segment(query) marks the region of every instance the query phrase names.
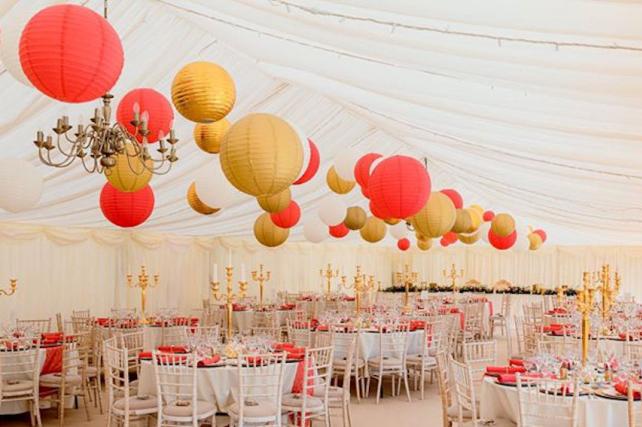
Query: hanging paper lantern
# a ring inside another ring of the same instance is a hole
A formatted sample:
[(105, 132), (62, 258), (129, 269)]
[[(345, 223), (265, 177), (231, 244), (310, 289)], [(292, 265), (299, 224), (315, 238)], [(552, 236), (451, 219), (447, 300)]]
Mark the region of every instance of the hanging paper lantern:
[(230, 183), (240, 191), (255, 196), (275, 194), (288, 188), (299, 175), (302, 167), (303, 155), (302, 147), (297, 134), (287, 122), (271, 114), (259, 113), (254, 113), (246, 116), (232, 125), (223, 138), (220, 151), (220, 160), (223, 171)]
[(342, 223), (336, 225), (328, 227), (329, 233), (332, 237), (337, 238), (342, 238), (349, 234), (350, 229), (349, 229)]
[(528, 235), (529, 245), (529, 250), (537, 250), (542, 246), (543, 242), (543, 241), (539, 233), (533, 232)]
[(408, 230), (405, 222), (400, 222), (390, 227), (390, 235), (394, 238), (398, 240), (405, 238), (408, 232)]
[(484, 212), (484, 210), (481, 206), (476, 204), (471, 204), (473, 205), (470, 205), (469, 209), (471, 209), (477, 212), (478, 212), (479, 216), (482, 217)]
[(372, 214), (376, 217), (380, 219), (393, 221), (397, 219), (394, 218), (390, 218), (390, 216), (387, 211), (382, 210), (381, 208), (377, 206), (371, 201), (369, 203), (369, 209)]
[(449, 197), (455, 206), (456, 209), (462, 209), (463, 207), (463, 199), (462, 197), (456, 190), (452, 189), (444, 189), (439, 191)]
[(362, 186), (361, 188), (361, 192), (363, 196), (367, 199), (369, 199), (369, 194), (366, 186)]
[(28, 210), (36, 206), (41, 197), (43, 186), (43, 179), (40, 173), (32, 164), (20, 159), (12, 158), (0, 159), (0, 208), (10, 212), (15, 213)]
[(238, 193), (226, 179), (221, 169), (218, 158), (213, 158), (211, 162), (199, 172), (195, 181), (195, 187), (200, 199), (208, 206), (214, 206), (222, 209), (228, 207), (234, 200)]
[(449, 246), (450, 242), (449, 244), (448, 240), (444, 237), (443, 236), (440, 240), (440, 244), (442, 247), (446, 247)]
[(196, 192), (196, 187), (195, 182), (192, 182), (189, 187), (186, 195), (187, 201), (190, 207), (196, 212), (203, 215), (210, 215), (216, 213), (221, 209), (211, 207), (202, 202), (198, 196)]
[(120, 76), (124, 61), (123, 49), (119, 36), (107, 20), (89, 8), (71, 4), (62, 4), (46, 8), (34, 15), (24, 28), (20, 40), (20, 61), (25, 75), (36, 88), (49, 97), (65, 102), (86, 102), (99, 98), (112, 88)]
[(25, 26), (30, 19), (37, 11), (30, 2), (22, 2), (19, 7), (12, 8), (4, 17), (4, 24), (0, 31), (0, 59), (3, 65), (9, 73), (19, 82), (29, 87), (33, 87), (23, 70), (20, 61), (19, 45), (22, 32)]
[(419, 212), (411, 218), (411, 222), (414, 228), (422, 234), (430, 238), (434, 238), (442, 236), (453, 228), (456, 218), (456, 210), (450, 198), (441, 192), (433, 192), (426, 203)]
[(363, 239), (371, 243), (375, 243), (381, 240), (385, 237), (386, 231), (386, 224), (380, 219), (372, 216), (367, 219), (365, 224), (360, 230), (360, 234)]
[(255, 237), (260, 244), (269, 247), (275, 247), (284, 243), (289, 236), (289, 229), (282, 228), (275, 225), (271, 220), (269, 213), (262, 213), (256, 220), (253, 228)]
[(230, 122), (225, 118), (218, 121), (210, 123), (197, 123), (194, 128), (193, 135), (195, 142), (200, 149), (206, 153), (215, 154), (219, 153), (220, 149), (220, 145), (224, 135), (230, 127)]
[(365, 224), (367, 219), (367, 215), (364, 209), (358, 206), (354, 206), (348, 208), (346, 216), (344, 223), (348, 229), (353, 230), (358, 230), (362, 228)]
[(404, 251), (408, 250), (410, 246), (410, 242), (409, 239), (405, 238), (404, 238), (397, 240), (397, 246), (400, 250)]
[(292, 200), (286, 209), (276, 213), (272, 213), (270, 217), (273, 223), (277, 226), (283, 228), (290, 228), (296, 225), (299, 221), (301, 213), (299, 205), (294, 201)]
[(135, 155), (136, 149), (131, 142), (126, 142), (125, 147), (126, 153), (116, 154), (116, 162), (113, 167), (105, 169), (104, 174), (108, 181), (118, 190), (124, 192), (133, 192), (138, 191), (148, 185), (152, 178), (153, 159), (149, 159), (143, 163), (139, 157)]
[(494, 219), (495, 215), (495, 214), (493, 211), (489, 210), (490, 211), (485, 211), (483, 214), (483, 221), (488, 222), (492, 221)]
[(493, 219), (491, 223), (491, 229), (497, 237), (506, 237), (510, 235), (515, 229), (515, 222), (512, 216), (506, 213), (501, 213), (496, 215)]
[(337, 196), (333, 194), (330, 194), (323, 199), (320, 204), (318, 213), (320, 218), (323, 223), (329, 226), (336, 225), (343, 222), (346, 216), (346, 207), (342, 200)]
[(136, 135), (137, 142), (142, 142), (143, 138), (139, 133), (138, 135), (135, 127), (131, 123), (137, 111), (141, 118), (145, 111), (148, 116), (148, 130), (147, 141), (152, 144), (168, 134), (173, 122), (174, 114), (170, 102), (159, 92), (150, 88), (140, 88), (129, 91), (119, 102), (116, 115), (118, 123), (125, 127), (128, 132), (132, 135)]
[(455, 233), (464, 233), (468, 232), (472, 227), (472, 221), (470, 215), (468, 211), (464, 209), (456, 209), (456, 219), (451, 231)]
[(234, 105), (236, 98), (236, 91), (233, 79), (226, 70), (214, 63), (202, 61), (186, 64), (174, 77), (171, 90), (173, 104), (179, 113), (188, 120), (200, 123), (209, 123), (221, 120), (230, 112)]
[(396, 218), (403, 219), (415, 215), (426, 203), (430, 195), (431, 182), (428, 173), (422, 163), (411, 157), (396, 155), (381, 161), (374, 170), (368, 182), (368, 187), (371, 203), (382, 212), (387, 213), (386, 218)]
[(303, 230), (304, 237), (309, 241), (313, 243), (319, 243), (327, 238), (327, 227), (318, 217), (313, 217), (308, 220), (304, 225)]
[(261, 208), (265, 211), (270, 213), (274, 213), (281, 212), (289, 206), (291, 202), (291, 192), (289, 188), (286, 189), (280, 192), (273, 195), (269, 195), (257, 197), (257, 201)]
[(499, 236), (494, 233), (491, 226), (491, 228), (488, 233), (488, 239), (490, 244), (497, 249), (502, 250), (506, 250), (512, 247), (515, 243), (517, 239), (517, 233), (515, 230), (510, 234), (508, 236), (504, 237)]
[(462, 233), (458, 235), (458, 240), (463, 243), (468, 245), (472, 245), (479, 241), (481, 237), (481, 235), (478, 230), (477, 232), (469, 233)]
[[(299, 185), (305, 183), (309, 181), (314, 177), (318, 170), (320, 163), (320, 155), (318, 149), (311, 139), (308, 137), (307, 141), (309, 148), (310, 153), (308, 162), (306, 167), (302, 171), (300, 175), (293, 183), (293, 185)], [(304, 144), (305, 144), (305, 141), (300, 141)]]
[(356, 184), (354, 181), (347, 181), (340, 178), (336, 172), (335, 168), (333, 165), (328, 171), (326, 177), (326, 181), (329, 188), (334, 192), (338, 194), (346, 194), (350, 192), (354, 188)]
[(334, 166), (337, 173), (341, 178), (347, 181), (355, 181), (354, 169), (356, 163), (361, 156), (357, 151), (351, 148), (346, 148), (339, 153), (334, 162)]
[(547, 239), (547, 235), (545, 231), (541, 229), (538, 229), (533, 231), (533, 233), (535, 233), (539, 235), (541, 237), (542, 243), (546, 242)]
[(370, 168), (373, 162), (378, 159), (382, 157), (382, 155), (377, 153), (370, 153), (361, 157), (356, 163), (354, 169), (354, 176), (356, 181), (359, 185), (366, 188), (370, 177)]
[(388, 219), (384, 219), (384, 222), (389, 225), (392, 226), (396, 225), (397, 224), (401, 221), (400, 219), (392, 218), (386, 218)]
[(104, 185), (100, 194), (100, 207), (106, 219), (117, 226), (125, 228), (134, 227), (144, 223), (150, 216), (153, 210), (155, 201), (153, 191), (149, 185), (138, 191), (134, 192), (122, 192), (113, 187), (108, 181)]
[(452, 244), (458, 241), (458, 239), (457, 234), (451, 231), (451, 232), (446, 233), (443, 237), (445, 238), (448, 244)]
[(432, 245), (432, 240), (430, 239), (426, 239), (428, 240), (417, 240), (417, 246), (420, 250), (425, 251), (430, 249)]
[(471, 208), (466, 209), (470, 217), (471, 221), (471, 227), (468, 231), (468, 233), (472, 233), (477, 230), (478, 230), (480, 226), (483, 221), (483, 211), (481, 211), (475, 208), (471, 207)]

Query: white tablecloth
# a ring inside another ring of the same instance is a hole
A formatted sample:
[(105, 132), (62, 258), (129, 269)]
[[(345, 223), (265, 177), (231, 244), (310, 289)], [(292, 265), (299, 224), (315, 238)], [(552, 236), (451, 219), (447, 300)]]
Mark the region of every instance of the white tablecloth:
[[(619, 360), (622, 360), (625, 354), (625, 341), (616, 339), (602, 338), (600, 341), (600, 348), (604, 357), (609, 357), (614, 354)], [(581, 346), (581, 338), (572, 337), (572, 336), (567, 337), (550, 335), (545, 335), (544, 340), (561, 341), (566, 340), (575, 342), (577, 346), (577, 350), (579, 353)], [(592, 354), (595, 348), (596, 342), (595, 340), (589, 340), (589, 352)]]
[[(586, 396), (581, 396), (578, 401), (579, 409), (579, 427), (626, 427), (628, 422), (627, 413), (627, 402), (601, 398), (593, 398)], [(518, 421), (518, 399), (516, 387), (504, 386), (496, 384), (494, 379), (486, 378), (482, 385), (480, 400), (480, 417), (484, 420), (489, 420), (499, 418), (507, 419), (514, 422)]]
[[(233, 311), (233, 325), (235, 330), (241, 333), (248, 332), (252, 328), (255, 311), (253, 310), (247, 310), (243, 311)], [(293, 316), (294, 314), (294, 310), (276, 310), (276, 316), (279, 326), (286, 326), (286, 320), (290, 315)], [(226, 324), (225, 318), (223, 323)]]
[[(379, 334), (378, 332), (362, 332), (360, 335), (359, 346), (360, 344), (360, 356), (366, 360), (377, 357), (380, 353)], [(408, 349), (408, 355), (417, 355), (422, 353), (422, 344), (423, 330), (418, 330), (409, 332), (406, 344), (406, 348)], [(345, 355), (335, 349), (335, 358), (345, 356)], [(328, 333), (326, 332), (317, 332), (320, 333)]]

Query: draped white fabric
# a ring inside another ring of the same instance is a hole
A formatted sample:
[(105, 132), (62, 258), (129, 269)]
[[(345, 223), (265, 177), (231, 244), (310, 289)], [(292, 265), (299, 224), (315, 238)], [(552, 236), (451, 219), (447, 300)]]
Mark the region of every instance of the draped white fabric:
[[(151, 86), (168, 95), (172, 77), (181, 66), (196, 59), (215, 61), (228, 69), (236, 81), (239, 99), (230, 117), (234, 120), (251, 111), (271, 111), (297, 124), (318, 143), (322, 157), (321, 173), (310, 183), (293, 191), (307, 218), (315, 212), (317, 201), (326, 191), (323, 177), (333, 158), (349, 145), (359, 150), (427, 156), (434, 188), (454, 187), (460, 189), (467, 203), (478, 203), (490, 209), (511, 211), (526, 224), (547, 229), (552, 244), (642, 244), (642, 176), (640, 172), (642, 118), (642, 29), (638, 21), (642, 7), (638, 2), (534, 1), (489, 0), (485, 2), (400, 0), (393, 2), (306, 0), (143, 0), (132, 1), (112, 0), (110, 18), (123, 40), (126, 57), (124, 72), (113, 91), (117, 99), (134, 87)], [(5, 72), (0, 75), (0, 98), (3, 106), (0, 121), (0, 142), (4, 156), (17, 156), (33, 162), (46, 177), (45, 195), (37, 209), (19, 214), (0, 213), (0, 220), (59, 225), (109, 227), (98, 209), (98, 193), (105, 178), (86, 175), (79, 166), (56, 170), (39, 165), (32, 140), (37, 129), (51, 127), (60, 113), (88, 115), (92, 105), (63, 105), (21, 85)], [(250, 235), (252, 222), (260, 212), (253, 199), (244, 196), (214, 219), (193, 214), (184, 199), (186, 188), (209, 159), (192, 142), (192, 124), (178, 117), (179, 162), (169, 175), (152, 179), (157, 208), (143, 229), (193, 235)], [(19, 10), (39, 2), (4, 0), (0, 2), (0, 26), (6, 23)], [(345, 198), (348, 203), (363, 203), (357, 190)], [(100, 12), (101, 0), (81, 2)], [(301, 226), (294, 230), (291, 239), (299, 239)]]

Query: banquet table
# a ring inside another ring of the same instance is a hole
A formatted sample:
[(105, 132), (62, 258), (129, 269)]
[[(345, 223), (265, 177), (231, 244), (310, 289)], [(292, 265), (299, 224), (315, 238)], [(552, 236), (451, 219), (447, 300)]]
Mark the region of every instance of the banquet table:
[[(625, 355), (625, 350), (626, 342), (621, 339), (613, 337), (601, 337), (599, 346), (604, 356), (609, 357), (612, 355), (621, 360)], [(545, 338), (547, 340), (558, 341), (562, 342), (571, 340), (575, 342), (579, 351), (581, 343), (581, 337), (570, 336), (564, 337), (565, 336), (547, 334)], [(596, 342), (596, 340), (589, 340), (589, 349), (592, 349)]]
[[(360, 352), (361, 357), (366, 360), (380, 356), (379, 333), (375, 331), (362, 331), (359, 338)], [(415, 355), (422, 354), (423, 350), (422, 344), (423, 334), (423, 330), (417, 330), (415, 331), (410, 331), (407, 338), (406, 347), (408, 355)], [(346, 355), (335, 349), (334, 357), (342, 357)], [(327, 332), (316, 332), (319, 333), (329, 333)]]
[[(587, 396), (579, 396), (578, 403), (579, 427), (626, 426), (628, 422), (627, 401)], [(516, 387), (500, 385), (496, 383), (494, 378), (486, 377), (482, 384), (480, 400), (480, 416), (482, 420), (490, 420), (500, 418), (509, 420), (518, 423), (518, 396)]]
[[(233, 312), (232, 317), (234, 329), (240, 333), (244, 333), (248, 331), (252, 328), (253, 324), (254, 314), (257, 312), (253, 310), (238, 310)], [(280, 326), (285, 326), (287, 317), (294, 315), (294, 310), (276, 310), (275, 313), (277, 321)], [(224, 321), (225, 325), (227, 323)]]

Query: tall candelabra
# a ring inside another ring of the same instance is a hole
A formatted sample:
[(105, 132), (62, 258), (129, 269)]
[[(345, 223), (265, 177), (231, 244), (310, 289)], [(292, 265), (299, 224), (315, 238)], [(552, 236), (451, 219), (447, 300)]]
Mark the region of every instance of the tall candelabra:
[(330, 296), (332, 289), (332, 279), (339, 277), (339, 269), (333, 270), (332, 265), (328, 264), (326, 270), (320, 269), (320, 276), (326, 280), (326, 296)]
[(260, 263), (258, 271), (252, 271), (252, 278), (254, 281), (259, 283), (259, 305), (263, 307), (264, 295), (264, 284), (270, 280), (271, 276), (271, 272), (269, 271), (264, 272), (264, 265)]
[(404, 311), (409, 313), (410, 309), (410, 300), (409, 293), (410, 287), (414, 285), (418, 279), (418, 273), (411, 271), (409, 264), (405, 264), (403, 271), (395, 273), (396, 282), (402, 284), (404, 287)]
[[(210, 282), (210, 289), (215, 300), (219, 301), (224, 298), (226, 305), (226, 320), (227, 324), (226, 333), (226, 340), (228, 347), (225, 352), (230, 353), (230, 346), (233, 333), (233, 304), (237, 296), (233, 291), (233, 267), (229, 265), (225, 268), (226, 294), (220, 294), (220, 281), (214, 281)], [(239, 295), (241, 298), (245, 297), (247, 286), (247, 282), (243, 280), (239, 281)]]
[(445, 280), (450, 279), (450, 285), (453, 289), (453, 293), (457, 293), (457, 279), (464, 279), (464, 270), (461, 268), (458, 275), (457, 270), (455, 264), (452, 264), (449, 274), (445, 268), (442, 273)]
[(581, 338), (582, 352), (581, 356), (582, 366), (586, 366), (588, 351), (590, 324), (590, 315), (593, 310), (595, 288), (590, 286), (591, 278), (589, 272), (583, 272), (583, 287), (577, 293), (577, 306), (578, 310), (581, 314)]
[(563, 300), (564, 302), (567, 286), (565, 285), (561, 285), (556, 288), (556, 292), (557, 306), (560, 307), (563, 305)]
[(597, 282), (599, 291), (601, 295), (600, 313), (603, 321), (606, 321), (613, 305), (615, 298), (619, 292), (620, 284), (620, 276), (616, 271), (615, 276), (614, 285), (611, 284), (611, 278), (610, 265), (606, 264), (602, 266), (601, 271), (597, 273), (598, 278)]
[(141, 324), (147, 324), (148, 320), (146, 314), (146, 296), (148, 288), (156, 288), (159, 283), (159, 275), (157, 274), (153, 275), (153, 282), (149, 280), (149, 276), (146, 271), (146, 267), (141, 265), (141, 270), (138, 276), (138, 283), (133, 283), (133, 274), (127, 274), (128, 287), (133, 288), (139, 288), (141, 291)]
[(0, 295), (9, 296), (14, 295), (17, 289), (17, 279), (10, 279), (9, 282), (9, 290), (0, 289)]
[(342, 275), (341, 279), (341, 283), (344, 288), (349, 289), (354, 289), (355, 297), (355, 310), (358, 316), (361, 310), (361, 295), (365, 288), (366, 279), (366, 275), (361, 272), (361, 266), (357, 265), (355, 275), (351, 284), (347, 284), (347, 277)]

